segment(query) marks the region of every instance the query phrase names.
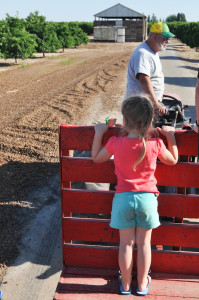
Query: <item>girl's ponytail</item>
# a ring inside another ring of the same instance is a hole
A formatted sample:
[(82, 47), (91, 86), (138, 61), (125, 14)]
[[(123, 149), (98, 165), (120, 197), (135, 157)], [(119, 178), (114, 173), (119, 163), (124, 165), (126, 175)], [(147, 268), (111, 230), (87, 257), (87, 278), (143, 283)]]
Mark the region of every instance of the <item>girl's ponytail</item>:
[(139, 163), (142, 163), (140, 162), (144, 159), (146, 152), (146, 145), (145, 140), (146, 139), (142, 138), (143, 147), (142, 148), (142, 152), (140, 156), (136, 162), (135, 163), (133, 167), (133, 170), (136, 171), (136, 168)]

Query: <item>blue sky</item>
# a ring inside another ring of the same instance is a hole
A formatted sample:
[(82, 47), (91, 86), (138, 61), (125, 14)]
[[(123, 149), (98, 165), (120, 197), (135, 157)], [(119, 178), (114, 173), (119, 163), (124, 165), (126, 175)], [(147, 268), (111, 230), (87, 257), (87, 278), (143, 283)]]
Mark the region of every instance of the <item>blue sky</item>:
[(166, 19), (170, 14), (184, 13), (188, 22), (195, 22), (199, 21), (199, 0), (150, 0), (142, 0), (138, 1), (126, 0), (100, 0), (96, 1), (92, 0), (33, 0), (0, 0), (0, 20), (5, 19), (7, 13), (11, 16), (17, 16), (17, 12), (20, 18), (26, 18), (29, 14), (31, 12), (39, 11), (39, 14), (45, 16), (48, 21), (64, 21), (68, 22), (73, 21), (81, 21), (92, 22), (94, 19), (94, 15), (118, 3), (143, 14), (152, 16), (153, 12), (158, 19)]

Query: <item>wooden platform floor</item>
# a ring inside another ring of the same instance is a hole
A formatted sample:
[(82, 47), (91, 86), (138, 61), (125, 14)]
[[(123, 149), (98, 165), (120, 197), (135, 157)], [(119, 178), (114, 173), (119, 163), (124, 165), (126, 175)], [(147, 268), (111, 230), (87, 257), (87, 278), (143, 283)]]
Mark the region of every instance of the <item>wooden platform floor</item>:
[[(114, 270), (108, 270), (76, 268), (64, 268), (53, 300), (79, 300), (77, 299), (85, 300), (89, 299), (104, 300), (117, 300), (124, 296), (119, 295), (119, 289), (117, 276), (117, 272)], [(181, 299), (192, 300), (199, 299), (199, 276), (173, 274), (151, 273), (152, 280), (149, 292), (145, 299), (170, 300), (183, 300)], [(137, 284), (136, 279), (136, 275), (134, 275), (132, 285), (132, 295), (125, 296), (125, 299), (141, 298), (136, 295), (136, 290)]]

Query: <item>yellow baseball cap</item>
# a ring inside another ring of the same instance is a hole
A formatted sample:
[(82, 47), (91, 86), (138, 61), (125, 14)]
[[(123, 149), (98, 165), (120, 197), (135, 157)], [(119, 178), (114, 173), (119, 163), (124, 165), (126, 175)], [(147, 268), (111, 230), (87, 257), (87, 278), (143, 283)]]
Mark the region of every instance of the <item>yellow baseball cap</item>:
[(170, 32), (169, 29), (168, 25), (164, 22), (158, 22), (156, 23), (155, 23), (151, 26), (150, 31), (150, 32), (159, 33), (165, 37), (168, 38), (174, 37), (175, 35)]

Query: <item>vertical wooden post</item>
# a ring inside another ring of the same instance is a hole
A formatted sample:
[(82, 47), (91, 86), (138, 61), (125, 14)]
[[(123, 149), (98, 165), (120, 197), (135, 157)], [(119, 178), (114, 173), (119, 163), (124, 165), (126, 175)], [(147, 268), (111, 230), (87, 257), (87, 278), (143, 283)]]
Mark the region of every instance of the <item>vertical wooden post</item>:
[[(66, 156), (70, 156), (70, 150), (67, 148), (63, 150), (62, 147), (62, 131), (63, 129), (60, 124), (59, 129), (59, 152), (60, 170), (60, 180), (61, 198), (61, 215), (62, 225), (61, 223), (62, 229), (62, 253), (64, 253), (64, 244), (65, 242), (70, 243), (72, 244), (72, 240), (70, 240), (64, 241), (64, 230), (65, 230), (63, 222), (64, 217), (70, 217), (72, 216), (72, 213), (70, 212), (66, 212), (68, 213), (64, 216), (63, 207), (63, 189), (66, 188), (70, 188), (71, 190), (71, 183), (70, 181), (66, 182), (63, 182), (62, 171), (62, 165), (63, 157)], [(67, 139), (66, 142), (67, 144)], [(63, 263), (64, 265), (64, 260)]]
[[(181, 194), (186, 195), (186, 187), (177, 187), (176, 192), (177, 194)], [(187, 156), (180, 156), (179, 159), (179, 161), (183, 162), (187, 162), (189, 161), (189, 157)], [(182, 225), (183, 221), (183, 218), (175, 217), (174, 219), (174, 223), (181, 223)], [(177, 251), (181, 251), (181, 246), (179, 247), (173, 247), (173, 250)]]

